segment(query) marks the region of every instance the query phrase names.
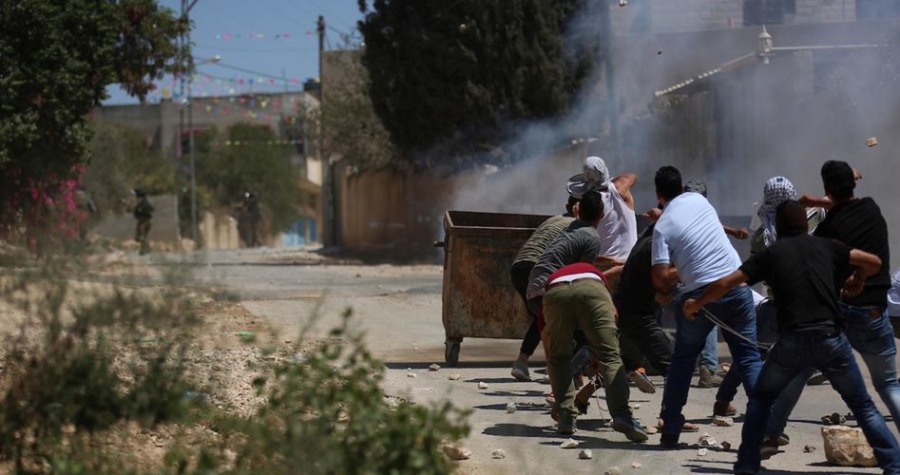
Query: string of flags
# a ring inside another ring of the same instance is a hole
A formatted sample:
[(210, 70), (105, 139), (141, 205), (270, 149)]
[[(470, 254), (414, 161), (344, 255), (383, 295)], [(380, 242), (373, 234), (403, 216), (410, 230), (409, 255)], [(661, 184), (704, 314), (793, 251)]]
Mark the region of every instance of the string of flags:
[[(237, 94), (239, 88), (260, 85), (271, 87), (282, 87), (297, 86), (301, 84), (301, 80), (296, 77), (277, 79), (269, 77), (245, 77), (219, 78), (200, 74), (196, 74), (193, 79), (193, 96), (232, 95)], [(178, 99), (182, 98), (174, 78), (167, 86), (159, 89), (161, 98), (166, 99), (171, 98)], [(154, 85), (154, 89), (159, 86)]]
[[(238, 39), (255, 40), (268, 38), (276, 40), (283, 40), (298, 36), (289, 32), (269, 34), (262, 32), (251, 32), (247, 33), (231, 32), (225, 32), (214, 35), (215, 40), (234, 40)], [(316, 33), (312, 30), (305, 30), (303, 34), (307, 36), (310, 36)]]

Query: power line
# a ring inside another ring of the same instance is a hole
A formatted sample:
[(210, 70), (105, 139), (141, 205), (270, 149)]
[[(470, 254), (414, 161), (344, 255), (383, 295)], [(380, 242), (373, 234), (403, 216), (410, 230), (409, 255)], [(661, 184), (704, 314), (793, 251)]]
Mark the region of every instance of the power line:
[(215, 66), (223, 68), (255, 75), (262, 77), (279, 80), (283, 79), (283, 76), (273, 75), (252, 70), (236, 66), (226, 64), (221, 62), (211, 63), (210, 62), (209, 66)]

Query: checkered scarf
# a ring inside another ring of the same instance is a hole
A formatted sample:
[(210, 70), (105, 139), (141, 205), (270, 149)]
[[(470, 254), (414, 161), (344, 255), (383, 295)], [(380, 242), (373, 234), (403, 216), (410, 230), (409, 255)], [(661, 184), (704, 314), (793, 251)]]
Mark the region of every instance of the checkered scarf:
[(782, 176), (777, 176), (768, 180), (764, 186), (764, 202), (759, 208), (757, 214), (761, 221), (764, 232), (764, 238), (765, 246), (771, 245), (777, 238), (775, 222), (775, 212), (778, 205), (789, 200), (797, 199), (797, 193), (792, 183), (786, 178)]

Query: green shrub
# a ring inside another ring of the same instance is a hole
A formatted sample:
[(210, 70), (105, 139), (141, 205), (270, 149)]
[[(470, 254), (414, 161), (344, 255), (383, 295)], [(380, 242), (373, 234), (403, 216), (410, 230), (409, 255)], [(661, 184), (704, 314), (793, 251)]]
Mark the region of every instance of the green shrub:
[[(432, 406), (416, 405), (406, 400), (386, 397), (380, 386), (383, 380), (384, 368), (366, 349), (361, 334), (348, 331), (349, 310), (341, 327), (332, 330), (328, 339), (307, 345), (302, 353), (295, 353), (281, 362), (265, 366), (254, 384), (267, 401), (254, 417), (217, 424), (230, 441), (224, 445), (235, 454), (233, 462), (218, 467), (223, 473), (246, 474), (293, 474), (300, 470), (306, 474), (443, 474), (452, 472), (452, 464), (441, 452), (442, 443), (455, 441), (468, 434), (469, 429), (464, 420), (467, 415), (447, 402)], [(225, 460), (223, 455), (213, 457), (206, 453), (207, 462)], [(198, 473), (212, 468), (198, 463), (195, 468)], [(188, 454), (181, 453), (181, 465), (186, 465)]]
[(170, 291), (154, 299), (135, 291), (108, 287), (93, 294), (82, 289), (73, 292), (65, 276), (70, 267), (51, 261), (41, 271), (24, 271), (6, 281), (2, 293), (4, 300), (18, 307), (25, 318), (19, 333), (7, 341), (3, 361), (4, 373), (0, 392), (0, 458), (14, 462), (17, 472), (42, 472), (52, 467), (72, 474), (103, 459), (103, 454), (92, 454), (95, 437), (123, 421), (135, 421), (147, 426), (178, 420), (187, 413), (188, 403), (184, 397), (189, 386), (184, 377), (190, 332), (199, 322), (189, 304)]

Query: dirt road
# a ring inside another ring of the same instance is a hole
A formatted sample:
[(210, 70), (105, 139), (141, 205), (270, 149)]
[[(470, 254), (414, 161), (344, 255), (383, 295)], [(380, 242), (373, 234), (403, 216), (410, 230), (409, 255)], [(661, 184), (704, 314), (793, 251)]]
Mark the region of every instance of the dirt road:
[[(692, 388), (685, 412), (687, 419), (701, 425), (701, 433), (684, 434), (681, 441), (696, 444), (700, 435), (706, 431), (718, 441), (729, 441), (733, 447), (730, 452), (711, 451), (701, 456), (697, 447), (675, 451), (658, 450), (658, 434), (645, 444), (630, 444), (623, 436), (606, 427), (601, 417), (608, 416), (603, 399), (595, 400), (587, 416), (581, 418), (575, 439), (593, 452), (592, 460), (579, 460), (577, 451), (558, 447), (565, 438), (557, 436), (543, 399), (549, 390), (549, 384), (517, 382), (509, 376), (509, 364), (518, 351), (517, 340), (464, 340), (458, 369), (443, 365), (444, 335), (441, 320), (442, 267), (438, 266), (371, 266), (323, 264), (322, 257), (312, 254), (267, 251), (209, 252), (206, 263), (196, 268), (195, 275), (205, 285), (227, 289), (251, 313), (268, 321), (287, 338), (293, 338), (313, 321), (313, 334), (321, 335), (338, 322), (344, 309), (352, 308), (354, 325), (367, 333), (368, 347), (389, 366), (384, 391), (423, 403), (447, 399), (460, 407), (474, 410), (469, 419), (473, 431), (464, 445), (473, 451), (472, 459), (460, 462), (460, 473), (496, 474), (567, 473), (603, 473), (617, 466), (621, 473), (639, 474), (730, 473), (740, 439), (741, 415), (733, 427), (716, 427), (710, 423), (715, 390)], [(785, 452), (764, 463), (769, 473), (878, 473), (877, 469), (842, 468), (825, 465), (819, 418), (826, 413), (849, 411), (829, 386), (808, 387), (787, 428), (792, 440)], [(632, 387), (631, 400), (636, 417), (648, 425), (655, 424), (661, 401), (662, 379), (653, 378), (659, 387), (656, 394), (646, 395)], [(537, 356), (531, 364), (534, 376), (543, 366), (543, 361)], [(747, 400), (740, 394), (734, 404), (743, 410)], [(491, 456), (497, 448), (505, 452), (505, 458), (496, 459)], [(443, 366), (438, 372), (427, 370), (433, 362)], [(516, 412), (508, 413), (507, 404), (516, 403)], [(806, 444), (817, 448), (809, 454), (803, 451)], [(459, 373), (460, 380), (448, 380), (451, 373)], [(478, 382), (488, 383), (488, 389), (478, 389)], [(723, 345), (720, 355), (728, 357)]]

